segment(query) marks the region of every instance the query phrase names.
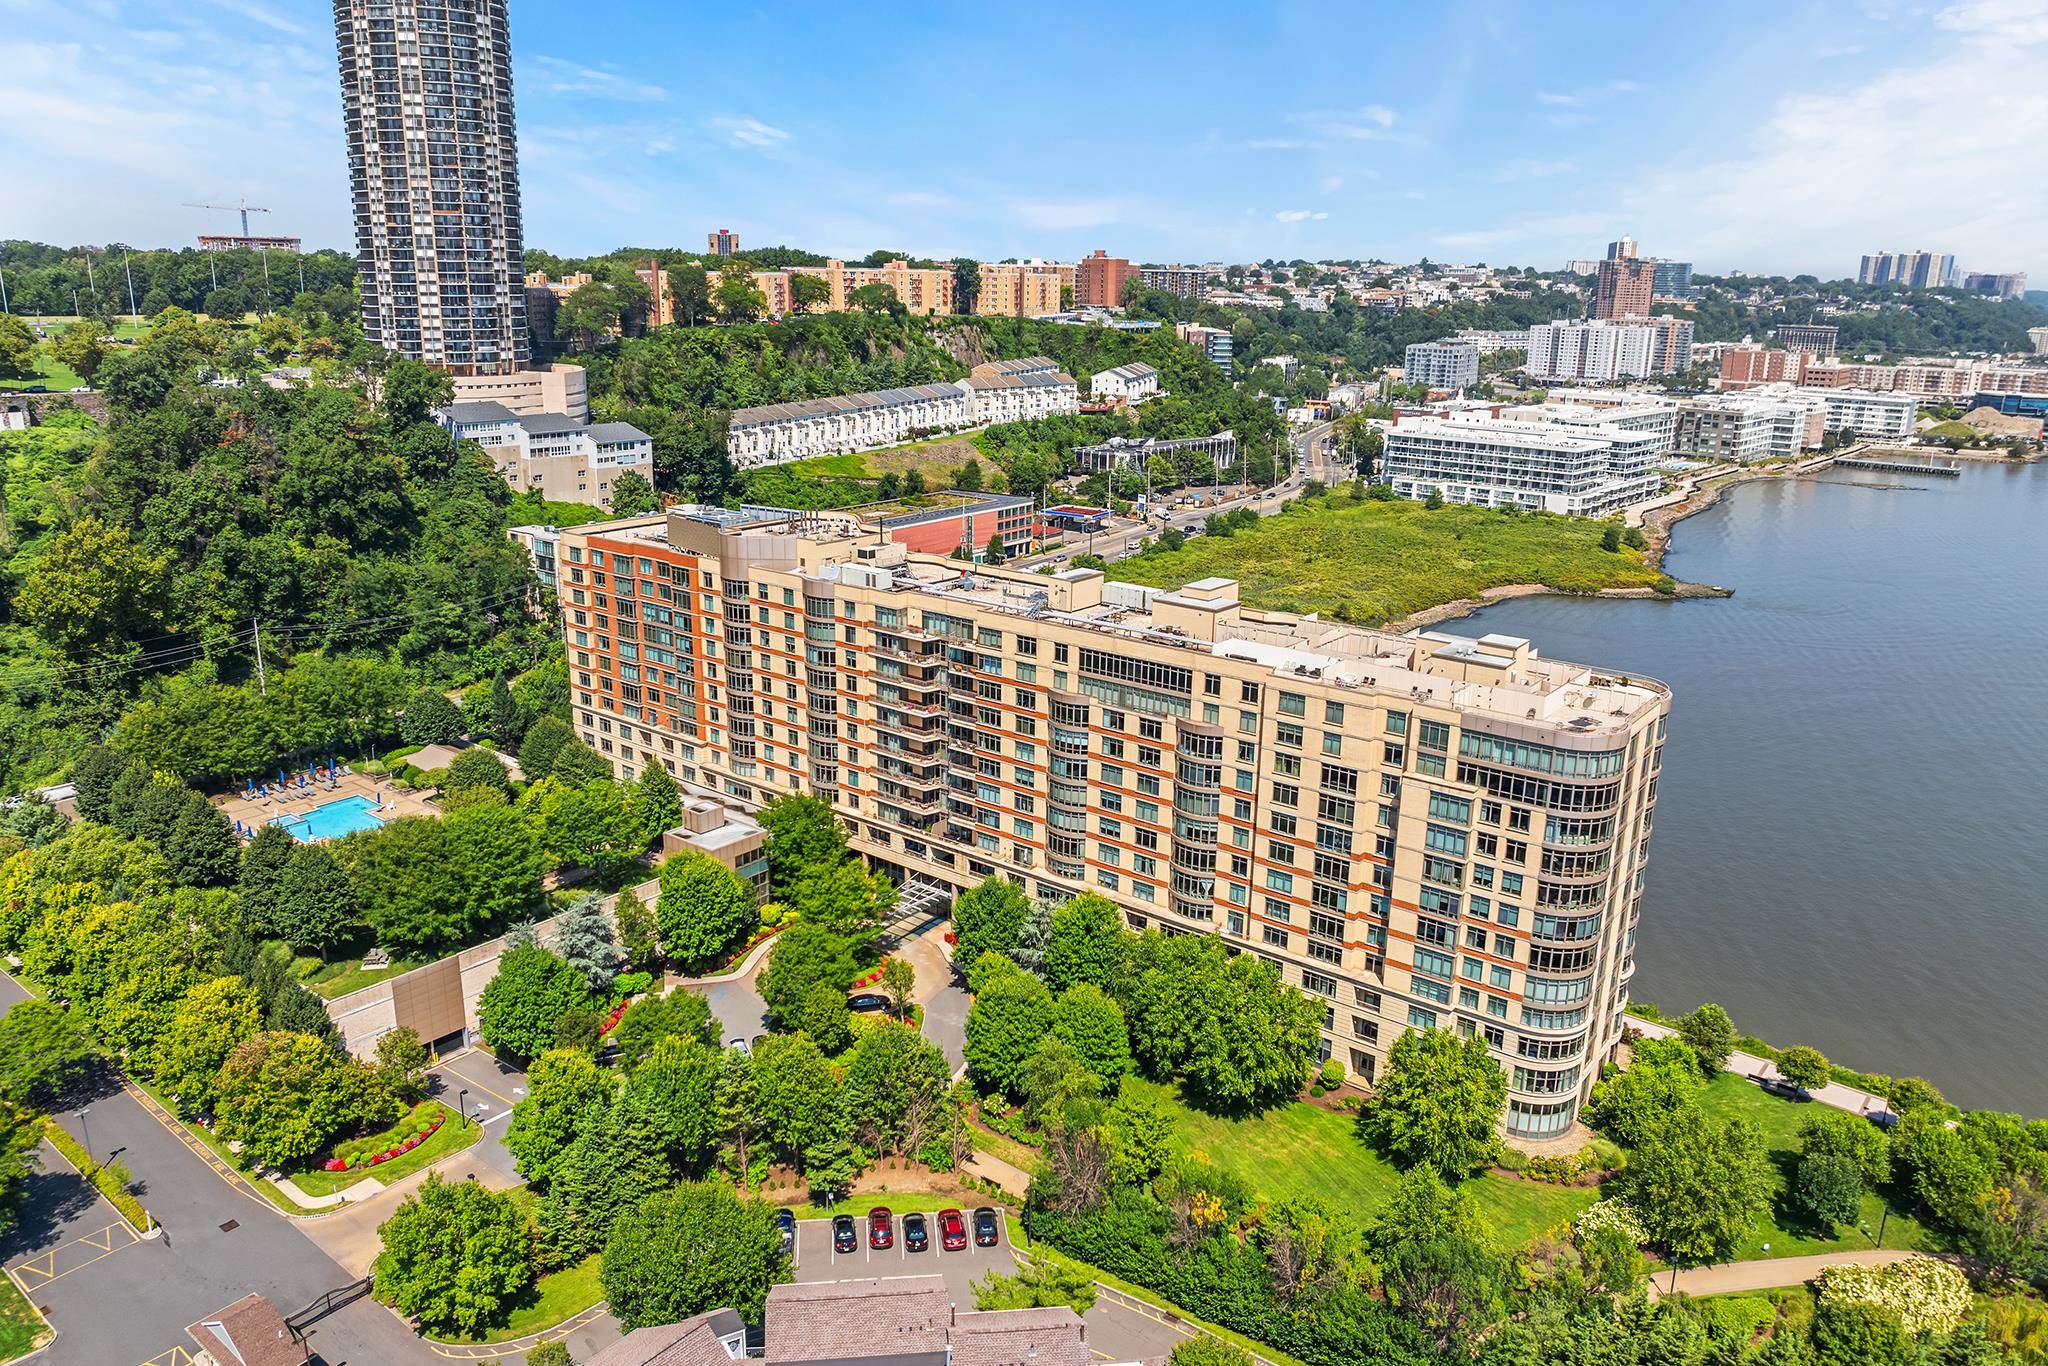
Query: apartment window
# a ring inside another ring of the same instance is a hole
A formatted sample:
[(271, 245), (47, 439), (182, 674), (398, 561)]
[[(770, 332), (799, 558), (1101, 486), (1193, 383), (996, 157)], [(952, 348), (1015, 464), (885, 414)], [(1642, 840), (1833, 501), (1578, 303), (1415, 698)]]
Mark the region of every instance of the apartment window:
[(1344, 703), (1333, 701), (1326, 701), (1324, 716), (1325, 724), (1330, 726), (1341, 727), (1344, 719)]
[(1408, 716), (1406, 712), (1389, 710), (1386, 715), (1385, 724), (1386, 733), (1396, 735), (1403, 735), (1407, 732)]
[(1264, 925), (1261, 932), (1263, 941), (1267, 944), (1284, 950), (1288, 943), (1288, 933), (1284, 928), (1268, 925)]

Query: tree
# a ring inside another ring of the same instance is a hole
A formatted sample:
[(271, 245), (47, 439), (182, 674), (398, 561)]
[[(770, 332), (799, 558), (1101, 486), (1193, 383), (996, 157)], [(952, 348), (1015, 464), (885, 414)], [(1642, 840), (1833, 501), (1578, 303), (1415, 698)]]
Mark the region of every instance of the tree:
[(629, 1075), (622, 1103), (646, 1113), (661, 1139), (669, 1164), (684, 1171), (699, 1171), (714, 1153), (719, 1135), (717, 1087), (722, 1056), (699, 1037), (678, 1035), (660, 1038)]
[(611, 1104), (617, 1090), (615, 1075), (600, 1069), (588, 1053), (577, 1050), (550, 1050), (539, 1055), (529, 1071), (527, 1095), (515, 1105), (502, 1142), (514, 1158), (521, 1175), (539, 1190), (544, 1190), (571, 1143), (595, 1115)]
[(490, 738), (499, 749), (515, 753), (524, 735), (525, 717), (502, 674), (491, 679), (488, 695), (488, 713), (490, 721)]
[(666, 1140), (651, 1111), (619, 1100), (595, 1113), (575, 1138), (552, 1173), (541, 1211), (541, 1226), (558, 1255), (571, 1264), (600, 1249), (618, 1219), (672, 1184)]
[(597, 338), (617, 328), (620, 324), (622, 304), (617, 291), (607, 282), (594, 280), (577, 288), (561, 300), (556, 310), (555, 321), (558, 331), (565, 330), (577, 334), (578, 349), (587, 350), (596, 345)]
[(799, 1158), (830, 1124), (839, 1086), (831, 1065), (820, 1047), (805, 1034), (768, 1036), (754, 1051), (754, 1071), (758, 1092), (758, 1111), (767, 1140), (787, 1157)]
[(411, 745), (456, 744), (463, 738), (466, 723), (462, 711), (439, 690), (430, 687), (419, 690), (408, 703), (400, 719), (400, 735)]
[(791, 902), (799, 884), (814, 873), (839, 866), (848, 860), (846, 834), (826, 801), (812, 794), (792, 793), (776, 797), (761, 810), (759, 821), (766, 833), (771, 895), (778, 901)]
[(1676, 1020), (1679, 1035), (1694, 1052), (1701, 1071), (1710, 1079), (1721, 1070), (1734, 1050), (1736, 1035), (1735, 1027), (1727, 1011), (1717, 1003), (1706, 1002)]
[(718, 1132), (725, 1144), (731, 1170), (743, 1185), (749, 1178), (755, 1141), (764, 1127), (760, 1114), (758, 1081), (752, 1053), (731, 1048), (721, 1053), (715, 1093)]
[(525, 1366), (574, 1366), (566, 1343), (559, 1338), (540, 1343), (528, 1351), (524, 1360)]
[(654, 972), (660, 965), (660, 949), (657, 924), (653, 912), (640, 898), (636, 889), (629, 886), (618, 893), (613, 912), (620, 948), (628, 968), (634, 971)]
[(885, 284), (877, 282), (860, 286), (849, 293), (848, 301), (854, 309), (862, 312), (883, 313), (899, 317), (903, 316), (908, 312), (894, 289)]
[(605, 882), (627, 877), (649, 841), (641, 816), (633, 807), (629, 793), (613, 781), (601, 780), (569, 786), (558, 775), (531, 784), (520, 798), (519, 810), (537, 819), (542, 853), (546, 865), (555, 869), (574, 867), (590, 868)]
[(1803, 1157), (1825, 1155), (1843, 1157), (1854, 1163), (1865, 1187), (1875, 1188), (1885, 1183), (1891, 1174), (1891, 1149), (1885, 1134), (1862, 1116), (1826, 1108), (1808, 1120), (1801, 1130), (1801, 1153)]
[(307, 1034), (268, 1032), (246, 1040), (233, 1048), (216, 1082), (216, 1132), (224, 1142), (240, 1142), (251, 1160), (286, 1171), (320, 1154), (341, 1132), (389, 1120), (395, 1108), (368, 1066), (340, 1057), (326, 1042)]
[(1610, 523), (1602, 530), (1601, 545), (1602, 550), (1611, 553), (1618, 552), (1621, 547), (1621, 530), (1619, 526)]
[(767, 310), (767, 299), (764, 293), (753, 285), (750, 276), (736, 272), (725, 273), (711, 295), (721, 321), (730, 324), (753, 322), (761, 318)]
[(859, 970), (849, 941), (818, 926), (800, 922), (777, 936), (757, 985), (770, 1019), (779, 1029), (799, 1029), (802, 1007), (817, 986), (826, 985), (844, 998)]
[(1826, 1085), (1831, 1079), (1830, 1061), (1818, 1050), (1804, 1045), (1785, 1049), (1776, 1060), (1777, 1071), (1785, 1080), (1805, 1091), (1816, 1090)]
[(890, 1000), (892, 1011), (899, 1019), (907, 1016), (911, 997), (916, 985), (916, 969), (907, 957), (892, 956), (883, 963), (880, 984)]
[(1695, 1053), (1682, 1040), (1644, 1040), (1633, 1046), (1630, 1067), (1595, 1084), (1587, 1118), (1625, 1146), (1639, 1146), (1675, 1113), (1697, 1108), (1702, 1085)]
[(693, 326), (710, 316), (711, 288), (708, 274), (700, 264), (690, 263), (670, 268), (666, 273), (668, 287), (675, 312), (682, 320), (685, 326)]
[(975, 312), (981, 285), (980, 265), (977, 261), (959, 256), (953, 263), (953, 300), (955, 313), (970, 315)]
[(43, 1000), (25, 1000), (10, 1007), (0, 1019), (0, 1101), (9, 1106), (46, 1105), (91, 1068), (97, 1055), (79, 1020), (63, 1008)]
[(586, 894), (572, 902), (556, 919), (551, 935), (553, 951), (582, 975), (592, 996), (602, 996), (608, 991), (616, 972), (618, 953), (611, 924), (602, 907), (600, 898), (594, 894)]
[(1792, 1185), (1793, 1203), (1813, 1220), (1824, 1236), (1832, 1238), (1836, 1225), (1855, 1223), (1860, 1218), (1864, 1188), (1860, 1168), (1852, 1157), (1820, 1151), (1800, 1159)]
[(399, 1026), (379, 1036), (375, 1050), (376, 1064), (381, 1084), (393, 1095), (408, 1104), (416, 1104), (426, 1094), (426, 1071), (430, 1058), (429, 1049), (412, 1026)]
[(1077, 1315), (1085, 1314), (1096, 1301), (1096, 1285), (1090, 1276), (1064, 1260), (1043, 1256), (1021, 1266), (1014, 1275), (1005, 1275), (993, 1270), (973, 1283), (976, 1310), (984, 1311), (1041, 1308), (1063, 1306), (1071, 1308)]
[(354, 884), (324, 844), (296, 845), (286, 861), (276, 887), (268, 922), (269, 929), (296, 950), (326, 959), (335, 949), (359, 933), (361, 920)]
[(0, 379), (28, 380), (39, 376), (35, 354), (37, 342), (34, 334), (22, 320), (11, 313), (0, 313)]
[(1168, 1359), (1169, 1366), (1255, 1366), (1253, 1357), (1242, 1348), (1206, 1333), (1201, 1333), (1178, 1344), (1171, 1352)]
[(842, 1082), (847, 1118), (863, 1147), (880, 1152), (895, 1149), (915, 1154), (929, 1137), (939, 1117), (939, 1107), (949, 1084), (951, 1071), (941, 1050), (906, 1025), (888, 1024), (865, 1034), (854, 1043)]
[(1323, 1007), (1280, 979), (1277, 967), (1253, 954), (1234, 958), (1208, 958), (1212, 971), (1204, 978), (1196, 1028), (1180, 1072), (1193, 1101), (1216, 1110), (1238, 1112), (1273, 1105), (1296, 1096), (1306, 1086), (1317, 1061)]
[(1917, 1109), (1946, 1109), (1947, 1102), (1938, 1089), (1924, 1079), (1916, 1077), (1896, 1078), (1888, 1090), (1886, 1098), (1891, 1108), (1902, 1116)]
[(986, 547), (984, 557), (985, 564), (998, 565), (1003, 563), (1006, 557), (1006, 553), (1003, 540), (999, 531), (991, 535)]
[(660, 892), (655, 906), (663, 950), (668, 957), (694, 968), (709, 966), (725, 955), (752, 926), (758, 924), (758, 912), (751, 889), (730, 869), (704, 853), (686, 851), (666, 859), (659, 872)]
[(14, 614), (67, 662), (106, 662), (133, 653), (141, 639), (162, 635), (166, 617), (165, 587), (172, 579), (169, 559), (140, 550), (126, 528), (89, 516), (78, 519), (33, 561), (14, 598)]
[(760, 1322), (769, 1286), (786, 1272), (770, 1208), (762, 1201), (744, 1199), (724, 1184), (688, 1183), (652, 1198), (617, 1221), (606, 1243), (599, 1279), (610, 1308), (626, 1330), (679, 1321), (709, 1310), (730, 1307), (748, 1322)]
[(1122, 1008), (1102, 989), (1087, 981), (1067, 988), (1057, 999), (1052, 1034), (1072, 1047), (1085, 1066), (1112, 1091), (1130, 1068), (1129, 1030)]
[(1371, 1103), (1361, 1114), (1361, 1130), (1381, 1153), (1405, 1169), (1423, 1165), (1449, 1179), (1459, 1179), (1492, 1162), (1498, 1154), (1497, 1123), (1506, 1098), (1505, 1077), (1482, 1035), (1461, 1039), (1449, 1030), (1409, 1030), (1395, 1042)]
[(493, 1050), (521, 1059), (535, 1059), (554, 1044), (558, 1022), (567, 1014), (587, 1006), (590, 994), (586, 974), (557, 954), (531, 943), (508, 949), (499, 960), (498, 971), (484, 987), (478, 1005), (480, 1036)]
[(44, 1120), (40, 1113), (29, 1108), (0, 1103), (0, 1233), (11, 1229), (17, 1221), (24, 1183), (30, 1171), (39, 1165), (38, 1148), (43, 1140)]
[(658, 511), (662, 504), (652, 485), (641, 475), (631, 470), (617, 474), (613, 480), (609, 510), (615, 517), (635, 516)]
[[(237, 1047), (262, 1032), (261, 1003), (256, 994), (236, 977), (219, 977), (199, 984), (179, 1003), (159, 1044), (156, 1083), (178, 1102), (185, 1115), (211, 1115), (217, 1103), (217, 1087), (222, 1068)], [(24, 1006), (12, 1011), (7, 1018), (8, 1023)]]
[(895, 887), (879, 874), (871, 872), (856, 858), (832, 866), (812, 869), (794, 888), (790, 904), (803, 922), (820, 926), (860, 947), (871, 943), (894, 912), (897, 898)]
[(73, 370), (90, 387), (108, 352), (97, 324), (80, 319), (69, 324), (47, 345), (53, 359)]
[(709, 1004), (704, 995), (678, 988), (665, 994), (644, 997), (627, 1007), (610, 1037), (619, 1052), (619, 1062), (629, 1073), (642, 1064), (664, 1039), (677, 1038), (709, 1044), (716, 1042), (716, 1032)]
[(1486, 1228), (1469, 1193), (1448, 1188), (1432, 1167), (1420, 1166), (1406, 1174), (1386, 1206), (1367, 1226), (1363, 1245), (1378, 1269), (1388, 1300), (1421, 1326), (1439, 1350), (1470, 1342), (1505, 1312), (1510, 1264)]
[(790, 277), (789, 288), (790, 301), (793, 312), (807, 314), (830, 302), (831, 291), (828, 282), (815, 275), (795, 271)]
[(678, 824), (682, 817), (681, 795), (673, 777), (662, 763), (653, 763), (646, 766), (633, 788), (631, 804), (640, 826), (644, 844), (657, 839), (662, 833)]
[(1087, 892), (1073, 898), (1053, 911), (1052, 935), (1046, 950), (1045, 966), (1047, 982), (1057, 991), (1085, 982), (1107, 990), (1117, 985), (1123, 976), (1125, 961), (1124, 943), (1127, 934), (1116, 906), (1097, 893)]
[(416, 1317), (423, 1328), (474, 1333), (492, 1323), (532, 1282), (534, 1275), (525, 1220), (510, 1193), (490, 1191), (475, 1181), (447, 1182), (434, 1173), (377, 1230), (384, 1247), (375, 1264), (377, 1294), (403, 1313)]
[(461, 750), (449, 764), (441, 787), (450, 793), (471, 789), (485, 789), (510, 794), (510, 780), (502, 761), (490, 750), (478, 747)]
[(798, 1018), (798, 1028), (829, 1055), (841, 1052), (851, 1043), (851, 1021), (849, 1005), (845, 994), (821, 982), (812, 988), (804, 999)]
[(1019, 884), (993, 873), (977, 886), (956, 898), (951, 912), (956, 942), (955, 962), (972, 964), (985, 952), (1010, 953), (1015, 947), (1018, 935), (1032, 907)]
[(1015, 1095), (1021, 1087), (1024, 1063), (1052, 1027), (1056, 1002), (1045, 983), (1015, 968), (989, 980), (976, 996), (966, 1018), (964, 1052), (969, 1067), (985, 1086)]
[(1727, 1259), (1769, 1208), (1771, 1189), (1761, 1136), (1753, 1125), (1739, 1118), (1717, 1126), (1696, 1108), (1678, 1110), (1633, 1151), (1619, 1182), (1620, 1192), (1639, 1213), (1647, 1233), (1681, 1265), (1700, 1265)]
[(576, 742), (576, 736), (568, 723), (553, 716), (537, 717), (523, 737), (518, 750), (518, 759), (522, 771), (529, 784), (551, 776), (556, 759), (565, 747)]

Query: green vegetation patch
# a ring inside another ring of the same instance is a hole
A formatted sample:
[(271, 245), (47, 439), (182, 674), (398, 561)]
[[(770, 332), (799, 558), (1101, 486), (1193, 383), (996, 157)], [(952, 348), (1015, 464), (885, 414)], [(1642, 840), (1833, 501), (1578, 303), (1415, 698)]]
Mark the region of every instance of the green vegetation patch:
[[(378, 1165), (361, 1164), (347, 1171), (331, 1172), (320, 1168), (292, 1174), (291, 1180), (309, 1196), (319, 1197), (341, 1191), (370, 1176), (390, 1185), (476, 1143), (482, 1135), (480, 1125), (463, 1121), (448, 1107), (437, 1101), (424, 1101), (386, 1134), (393, 1136), (394, 1146), (421, 1119), (439, 1114), (442, 1125), (410, 1152)], [(364, 1142), (356, 1139), (342, 1148), (361, 1148)]]
[(50, 1337), (50, 1329), (35, 1313), (29, 1301), (10, 1277), (0, 1277), (0, 1362), (13, 1361), (42, 1346)]
[(456, 1344), (481, 1345), (503, 1343), (548, 1330), (600, 1303), (605, 1298), (599, 1282), (601, 1256), (594, 1254), (571, 1266), (542, 1275), (496, 1327), (475, 1336), (426, 1334), (430, 1340)]
[(1156, 549), (1112, 565), (1111, 578), (1158, 587), (1175, 587), (1210, 575), (1239, 579), (1245, 604), (1262, 609), (1322, 614), (1346, 621), (1375, 625), (1497, 586), (1535, 582), (1568, 593), (1655, 586), (1660, 576), (1636, 549), (1602, 549), (1609, 523), (1543, 514), (1515, 514), (1456, 505), (1431, 508), (1411, 500), (1374, 501), (1337, 493), (1301, 501), (1227, 537), (1197, 537), (1175, 551)]

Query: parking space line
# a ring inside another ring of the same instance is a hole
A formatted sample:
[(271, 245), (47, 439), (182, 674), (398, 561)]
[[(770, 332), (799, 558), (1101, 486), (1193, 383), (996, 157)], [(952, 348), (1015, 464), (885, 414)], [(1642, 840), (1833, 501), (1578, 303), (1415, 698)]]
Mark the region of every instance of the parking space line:
[[(84, 1235), (23, 1261), (8, 1269), (24, 1291), (38, 1291), (55, 1280), (91, 1265), (141, 1241), (131, 1226), (122, 1221)], [(58, 1270), (58, 1255), (71, 1248), (90, 1248), (96, 1254)]]

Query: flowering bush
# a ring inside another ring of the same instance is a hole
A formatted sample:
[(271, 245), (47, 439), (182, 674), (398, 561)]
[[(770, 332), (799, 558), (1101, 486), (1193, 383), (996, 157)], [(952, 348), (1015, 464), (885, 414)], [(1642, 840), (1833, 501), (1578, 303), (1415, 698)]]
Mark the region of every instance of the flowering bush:
[(1946, 1332), (1958, 1325), (1972, 1304), (1968, 1281), (1962, 1272), (1944, 1262), (1926, 1257), (1916, 1257), (1882, 1267), (1846, 1266), (1827, 1268), (1820, 1277), (1821, 1303), (1839, 1302), (1865, 1304), (1897, 1313), (1908, 1335), (1930, 1330)]
[(324, 1171), (341, 1172), (382, 1164), (412, 1150), (433, 1135), (444, 1123), (448, 1112), (436, 1103), (427, 1102), (391, 1129), (338, 1145), (330, 1158), (322, 1164)]
[(1639, 1246), (1648, 1241), (1648, 1235), (1636, 1210), (1624, 1199), (1617, 1197), (1600, 1200), (1581, 1211), (1574, 1222), (1574, 1234), (1583, 1241), (1599, 1233), (1611, 1231), (1620, 1233)]

